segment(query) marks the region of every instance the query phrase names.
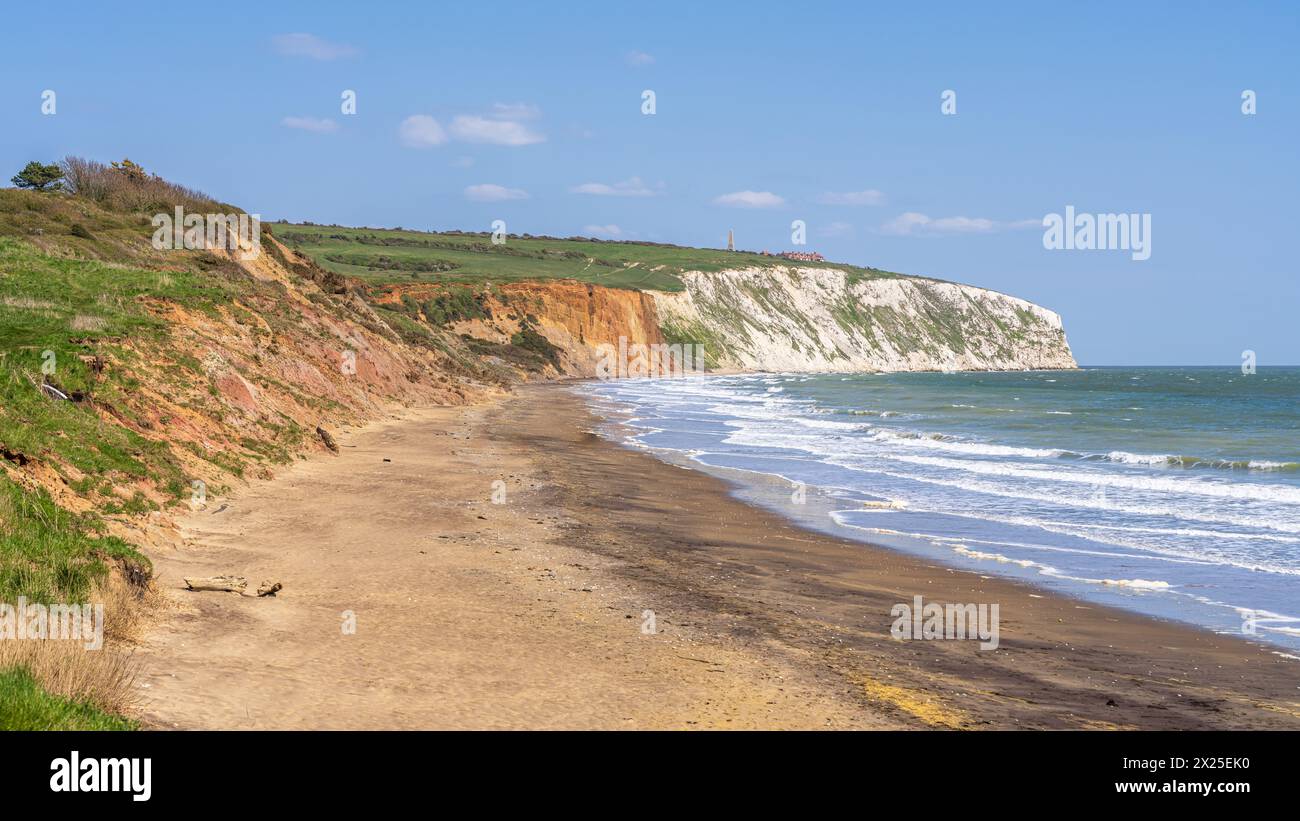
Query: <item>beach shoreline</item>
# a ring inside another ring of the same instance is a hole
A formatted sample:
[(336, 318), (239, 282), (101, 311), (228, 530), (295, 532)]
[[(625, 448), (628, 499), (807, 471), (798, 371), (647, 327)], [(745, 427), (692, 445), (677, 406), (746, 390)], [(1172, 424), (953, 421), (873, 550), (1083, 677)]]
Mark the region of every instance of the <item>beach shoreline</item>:
[[(161, 587), (175, 606), (142, 647), (145, 720), (154, 727), (542, 728), (990, 728), (1300, 729), (1297, 663), (1241, 639), (1076, 600), (1020, 582), (985, 576), (815, 531), (737, 499), (725, 481), (610, 441), (594, 432), (601, 422), (566, 383), (538, 383), (483, 405), (413, 411), (340, 436), (341, 454), (298, 463), (276, 479), (232, 495), (225, 508), (187, 516), (180, 549), (155, 556)], [(919, 595), (929, 602), (998, 603), (1000, 646), (987, 651), (971, 640), (898, 641), (890, 636), (891, 608)], [(286, 589), (274, 600), (184, 592), (180, 576), (233, 572), (280, 577)], [(357, 633), (339, 635), (340, 614), (355, 613)]]

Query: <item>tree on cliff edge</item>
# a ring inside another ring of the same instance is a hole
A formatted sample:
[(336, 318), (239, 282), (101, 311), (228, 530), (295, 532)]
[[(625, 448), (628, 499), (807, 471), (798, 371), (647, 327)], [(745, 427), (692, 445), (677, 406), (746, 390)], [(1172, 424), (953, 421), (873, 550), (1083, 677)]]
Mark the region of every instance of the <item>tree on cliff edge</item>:
[(12, 184), (21, 189), (33, 189), (37, 191), (56, 190), (62, 187), (63, 170), (56, 164), (45, 165), (35, 161), (28, 163), (24, 169), (11, 179)]

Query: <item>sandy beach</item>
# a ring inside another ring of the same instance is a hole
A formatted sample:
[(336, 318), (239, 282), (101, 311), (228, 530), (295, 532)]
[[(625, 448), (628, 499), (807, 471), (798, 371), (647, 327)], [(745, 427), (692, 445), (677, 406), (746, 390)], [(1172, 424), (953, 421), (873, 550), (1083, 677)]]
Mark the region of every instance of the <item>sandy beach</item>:
[[(1014, 582), (943, 567), (895, 552), (818, 534), (732, 498), (726, 482), (611, 443), (592, 432), (597, 422), (563, 383), (524, 386), (507, 398), (468, 407), (405, 411), (380, 423), (338, 434), (340, 453), (297, 463), (269, 482), (251, 485), (185, 518), (181, 545), (153, 556), (168, 606), (139, 651), (142, 718), (159, 728), (865, 728), (1132, 728), (1155, 729), (1300, 728), (1299, 663), (1243, 640), (1090, 604)], [(900, 641), (890, 638), (891, 606), (917, 595), (934, 602), (998, 602), (1001, 646), (983, 652), (974, 641)], [(185, 591), (181, 578), (222, 573), (279, 580), (285, 587), (275, 599)]]

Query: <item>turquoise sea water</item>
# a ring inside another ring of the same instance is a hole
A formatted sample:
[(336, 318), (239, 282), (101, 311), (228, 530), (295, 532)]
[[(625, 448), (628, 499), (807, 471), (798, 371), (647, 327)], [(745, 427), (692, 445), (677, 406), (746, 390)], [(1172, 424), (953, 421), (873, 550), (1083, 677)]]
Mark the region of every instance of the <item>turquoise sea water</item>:
[[(1300, 368), (1262, 368), (1249, 376), (1231, 367), (1201, 368), (1086, 368), (1076, 371), (940, 374), (769, 374), (587, 383), (581, 389), (613, 423), (606, 432), (666, 457), (739, 481), (739, 494), (818, 528), (990, 574), (1011, 575), (1082, 597), (1300, 650)], [(809, 489), (819, 504), (795, 504), (799, 483)]]

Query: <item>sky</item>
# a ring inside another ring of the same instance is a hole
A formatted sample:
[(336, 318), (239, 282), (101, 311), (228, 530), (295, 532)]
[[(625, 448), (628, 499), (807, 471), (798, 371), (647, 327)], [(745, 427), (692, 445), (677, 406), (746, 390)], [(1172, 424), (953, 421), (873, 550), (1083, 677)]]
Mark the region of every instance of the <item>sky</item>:
[[(150, 170), (270, 219), (422, 229), (488, 230), (500, 218), (511, 233), (590, 235), (722, 248), (730, 228), (743, 250), (815, 250), (833, 260), (973, 284), (1020, 296), (1061, 313), (1077, 360), (1084, 365), (1239, 364), (1248, 349), (1260, 366), (1300, 364), (1300, 266), (1295, 253), (1300, 185), (1300, 5), (1292, 3), (698, 3), (623, 4), (269, 3), (194, 14), (71, 1), (54, 17), (33, 3), (5, 11), (8, 34), (0, 59), (0, 170), (76, 155), (106, 161), (128, 157)], [(1044, 248), (1044, 217), (1069, 207), (1082, 214), (1135, 214), (1150, 221), (1149, 259), (1124, 249)], [(794, 221), (806, 224), (806, 246), (791, 243)], [(45, 91), (54, 91), (54, 114), (42, 112)], [(355, 113), (343, 112), (347, 90), (355, 93)], [(1246, 91), (1253, 92), (1254, 114), (1243, 112)]]

